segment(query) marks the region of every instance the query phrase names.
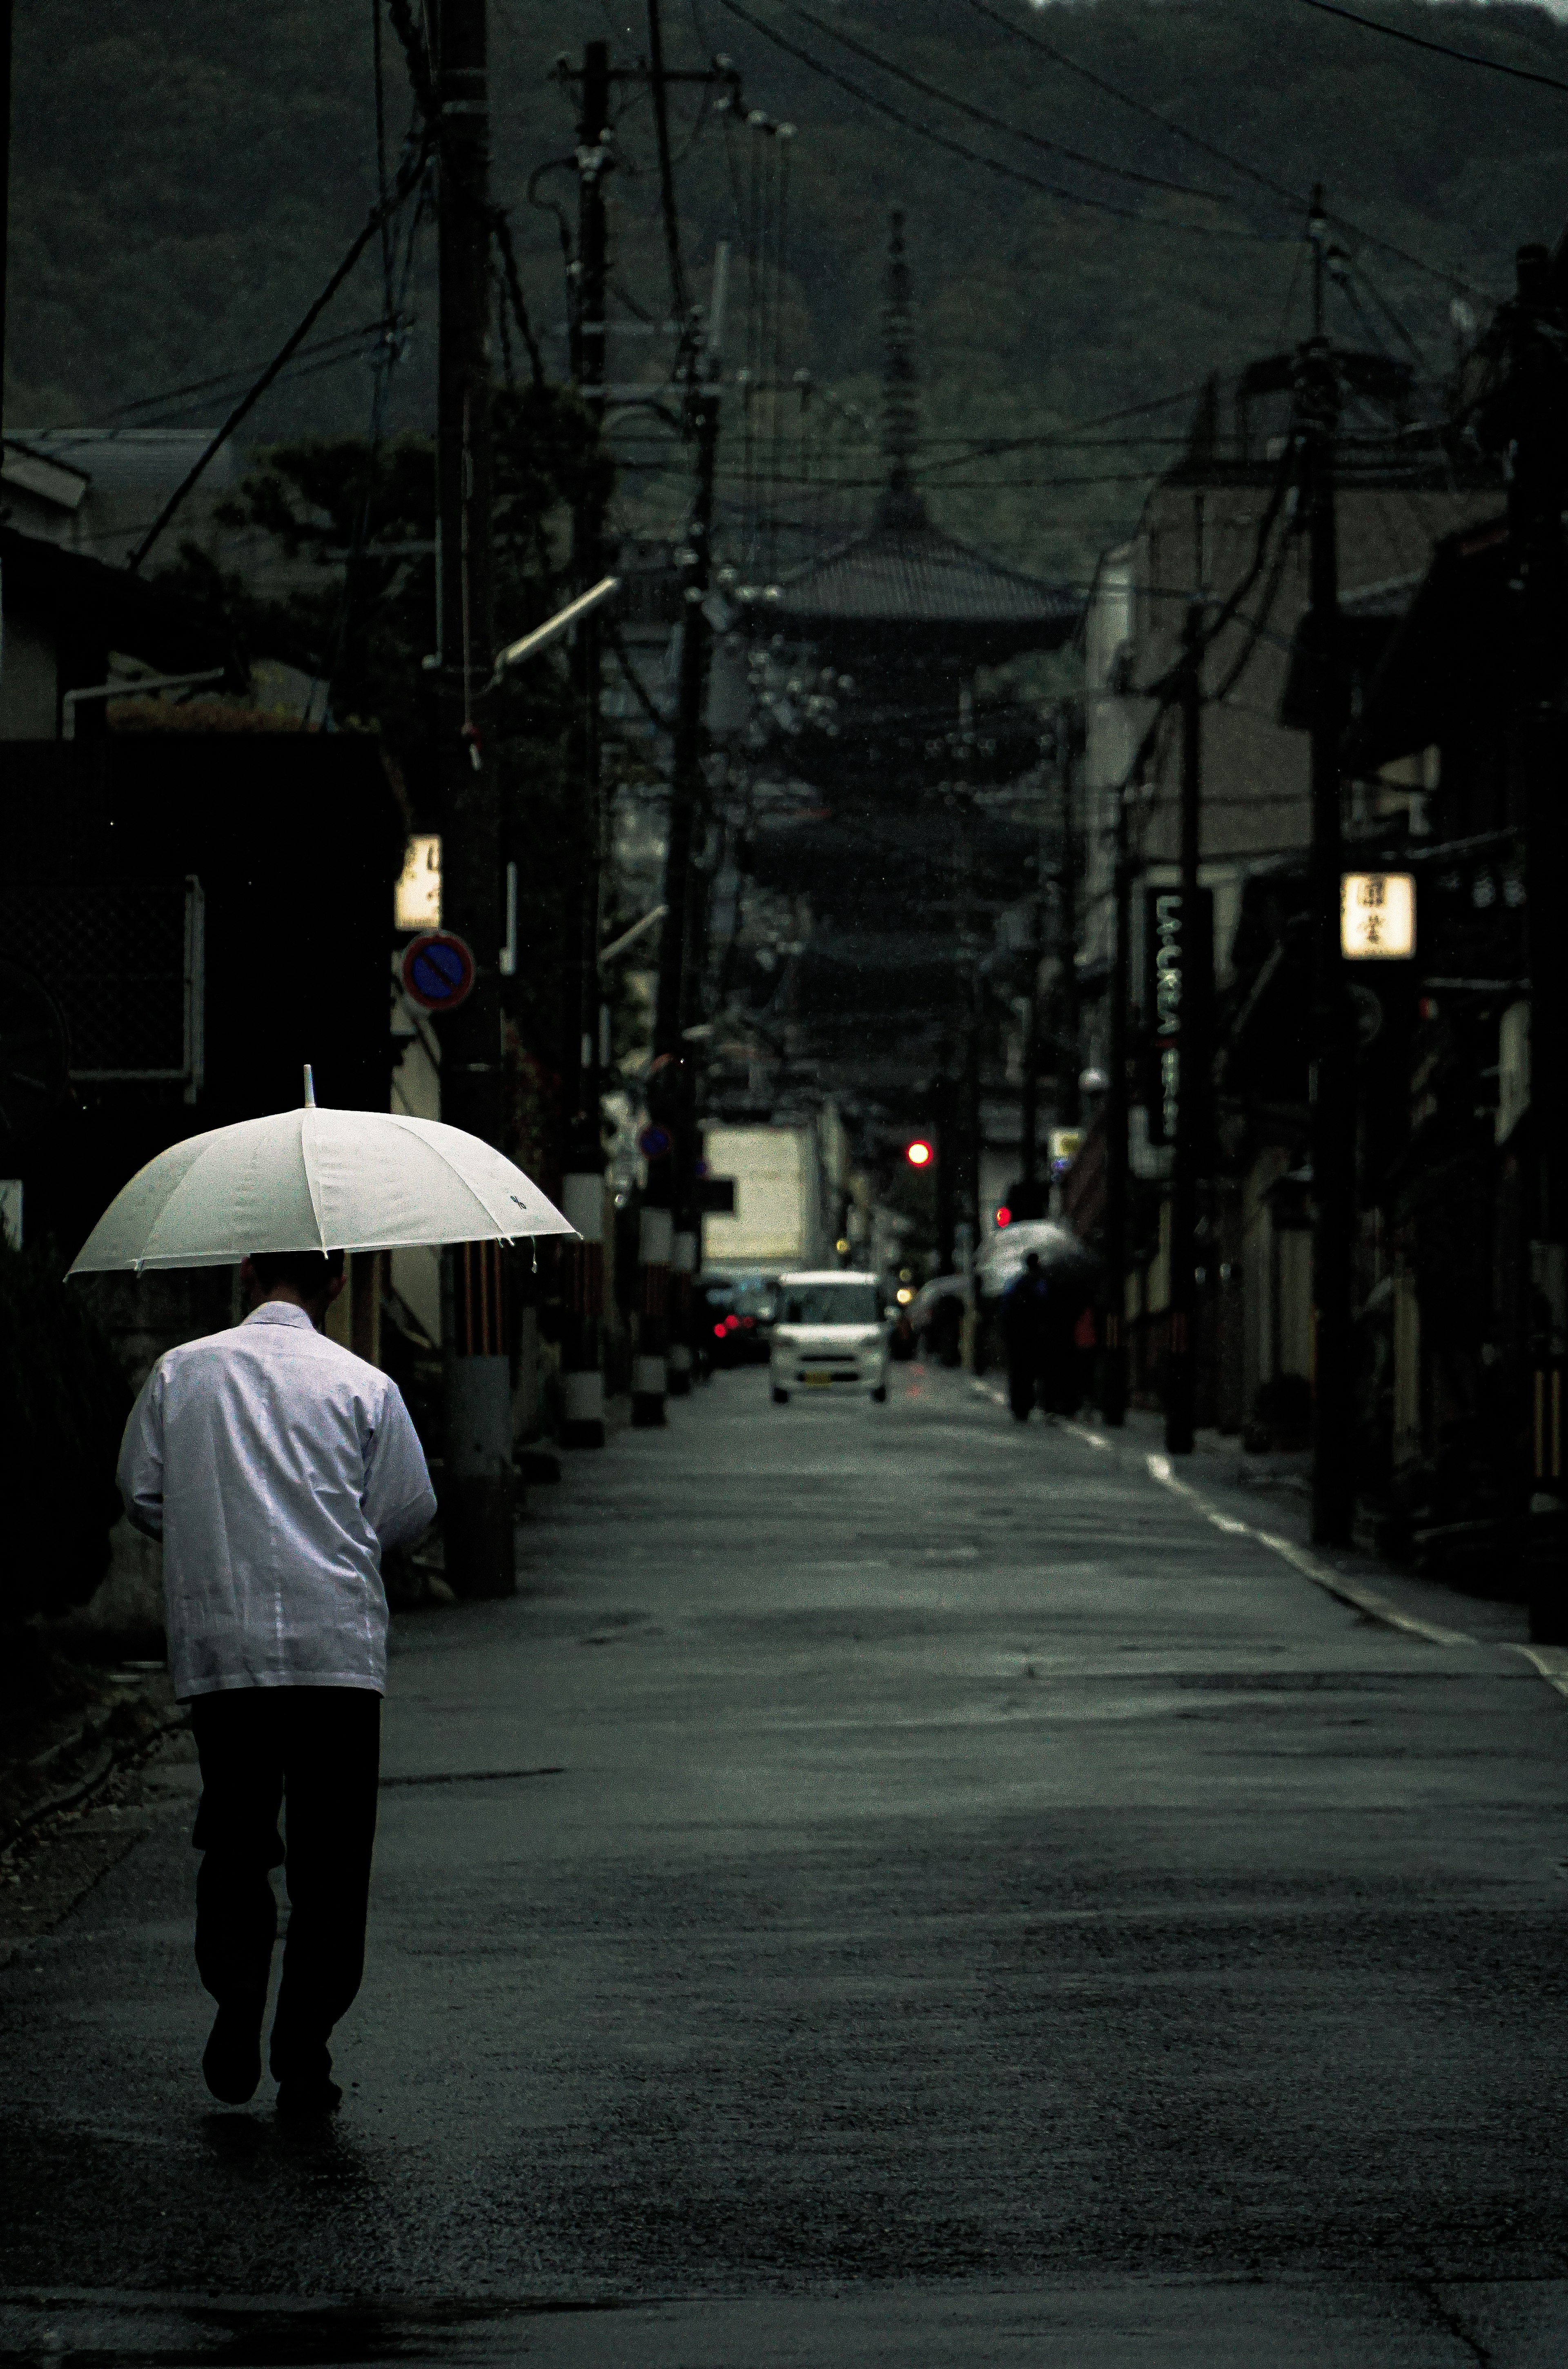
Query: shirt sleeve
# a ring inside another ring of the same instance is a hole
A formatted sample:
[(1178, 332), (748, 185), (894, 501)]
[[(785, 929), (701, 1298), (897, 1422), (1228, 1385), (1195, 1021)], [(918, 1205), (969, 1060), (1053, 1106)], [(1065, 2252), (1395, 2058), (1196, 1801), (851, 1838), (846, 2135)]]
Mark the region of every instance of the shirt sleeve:
[(425, 1530), (438, 1508), (421, 1444), (397, 1386), (388, 1380), (380, 1416), (367, 1455), (363, 1509), (383, 1550), (406, 1543)]
[(164, 1527), (164, 1453), (163, 1377), (160, 1364), (145, 1380), (126, 1424), (117, 1468), (117, 1482), (128, 1518), (136, 1528), (155, 1539), (162, 1539)]

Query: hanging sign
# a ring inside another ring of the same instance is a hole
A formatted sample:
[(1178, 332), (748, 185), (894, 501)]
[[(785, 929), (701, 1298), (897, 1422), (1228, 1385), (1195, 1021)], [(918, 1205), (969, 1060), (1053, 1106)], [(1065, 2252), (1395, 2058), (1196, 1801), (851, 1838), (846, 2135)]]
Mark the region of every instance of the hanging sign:
[(1145, 893), (1145, 968), (1144, 1010), (1150, 1055), (1145, 1083), (1149, 1141), (1163, 1146), (1175, 1142), (1179, 1124), (1184, 1054), (1211, 985), (1213, 936), (1212, 893), (1199, 888), (1192, 910), (1180, 887), (1148, 889)]
[(475, 965), (471, 950), (463, 939), (449, 932), (425, 932), (409, 942), (401, 960), (401, 984), (409, 1000), (426, 1011), (441, 1013), (454, 1009), (464, 1001), (474, 985)]
[(1406, 873), (1343, 874), (1341, 885), (1341, 950), (1348, 960), (1403, 960), (1413, 957), (1415, 946), (1415, 887), (1413, 876)]

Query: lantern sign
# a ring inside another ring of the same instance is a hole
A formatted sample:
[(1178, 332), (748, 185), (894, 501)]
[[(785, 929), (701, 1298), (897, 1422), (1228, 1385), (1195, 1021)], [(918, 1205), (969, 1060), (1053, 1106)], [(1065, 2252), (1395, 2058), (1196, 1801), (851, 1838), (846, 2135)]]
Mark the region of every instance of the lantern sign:
[(1341, 951), (1348, 960), (1404, 960), (1413, 957), (1415, 946), (1415, 894), (1413, 876), (1406, 873), (1351, 873), (1341, 876)]
[(1145, 1014), (1149, 1034), (1150, 1059), (1145, 1089), (1150, 1142), (1162, 1146), (1174, 1144), (1178, 1131), (1185, 1052), (1211, 990), (1213, 939), (1212, 892), (1201, 887), (1190, 913), (1184, 890), (1177, 887), (1145, 891)]

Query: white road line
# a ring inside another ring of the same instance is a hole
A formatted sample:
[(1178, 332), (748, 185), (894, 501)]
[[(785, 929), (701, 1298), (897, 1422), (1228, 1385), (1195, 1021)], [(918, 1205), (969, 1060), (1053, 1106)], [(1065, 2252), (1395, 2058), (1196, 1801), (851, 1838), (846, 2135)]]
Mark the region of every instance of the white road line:
[[(1110, 1449), (1114, 1444), (1107, 1436), (1096, 1433), (1070, 1418), (1059, 1418), (1056, 1427), (1062, 1429), (1098, 1449)], [(1010, 1400), (1005, 1392), (979, 1378), (971, 1378), (971, 1388), (978, 1393), (988, 1398), (999, 1406), (1010, 1407)]]
[[(1150, 1453), (1145, 1459), (1151, 1478), (1174, 1493), (1187, 1497), (1215, 1528), (1229, 1535), (1252, 1537), (1337, 1600), (1384, 1624), (1443, 1646), (1472, 1645), (1477, 1642), (1471, 1635), (1422, 1620), (1402, 1610), (1384, 1596), (1348, 1578), (1291, 1541), (1224, 1513), (1192, 1484), (1177, 1477), (1165, 1456)], [(1527, 1644), (1507, 1641), (1506, 1649), (1521, 1654), (1555, 1690), (1568, 1700), (1568, 1648)], [(1068, 1418), (1059, 1426), (1097, 1449), (1111, 1449), (1114, 1441)], [(1009, 1403), (1006, 1394), (976, 1377), (971, 1388), (1003, 1407)]]
[[(1151, 1477), (1162, 1485), (1188, 1499), (1217, 1528), (1230, 1534), (1252, 1537), (1336, 1599), (1389, 1626), (1443, 1646), (1469, 1645), (1477, 1642), (1468, 1634), (1422, 1620), (1402, 1611), (1385, 1596), (1344, 1576), (1303, 1548), (1221, 1512), (1196, 1488), (1175, 1475), (1167, 1457), (1150, 1453), (1145, 1459)], [(1564, 1656), (1564, 1672), (1568, 1675), (1568, 1656)]]
[(1516, 1643), (1511, 1648), (1524, 1656), (1559, 1693), (1568, 1697), (1568, 1648)]

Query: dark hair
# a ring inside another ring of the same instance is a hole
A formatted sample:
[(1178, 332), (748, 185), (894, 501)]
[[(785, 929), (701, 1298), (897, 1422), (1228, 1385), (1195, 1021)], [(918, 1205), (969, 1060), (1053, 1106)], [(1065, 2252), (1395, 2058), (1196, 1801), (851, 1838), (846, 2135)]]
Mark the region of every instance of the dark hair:
[(250, 1265), (258, 1283), (267, 1291), (282, 1283), (291, 1286), (307, 1301), (325, 1300), (332, 1282), (343, 1273), (345, 1254), (341, 1249), (323, 1253), (301, 1250), (250, 1254)]

